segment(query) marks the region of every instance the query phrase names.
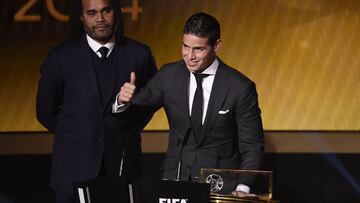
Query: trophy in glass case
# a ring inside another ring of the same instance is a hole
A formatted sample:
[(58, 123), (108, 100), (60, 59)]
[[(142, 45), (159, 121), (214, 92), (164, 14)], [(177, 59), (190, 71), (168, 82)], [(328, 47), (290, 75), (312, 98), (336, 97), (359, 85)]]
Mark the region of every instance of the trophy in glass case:
[[(224, 169), (206, 169), (202, 168), (200, 174), (200, 182), (210, 184), (211, 195), (210, 196), (210, 202), (223, 203), (236, 203), (234, 202), (247, 203), (274, 202), (280, 202), (272, 200), (273, 177), (273, 173), (270, 171), (246, 170)], [(237, 186), (239, 188), (243, 187), (245, 190), (250, 188), (250, 191), (246, 192), (241, 192), (241, 190), (236, 190)]]

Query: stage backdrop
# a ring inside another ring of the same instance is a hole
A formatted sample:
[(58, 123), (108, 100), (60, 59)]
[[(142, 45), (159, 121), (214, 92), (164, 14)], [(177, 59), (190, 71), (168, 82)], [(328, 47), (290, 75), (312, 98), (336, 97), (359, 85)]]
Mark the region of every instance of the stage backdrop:
[[(220, 21), (222, 29), (222, 47), (219, 53), (220, 58), (229, 65), (235, 67), (256, 82), (265, 130), (360, 130), (360, 0), (178, 0), (127, 0), (124, 5), (126, 35), (145, 43), (151, 47), (159, 67), (165, 63), (181, 59), (182, 28), (187, 17), (196, 12), (203, 11), (212, 14)], [(0, 131), (41, 131), (45, 129), (37, 122), (35, 114), (35, 99), (40, 66), (47, 54), (48, 49), (66, 37), (68, 1), (46, 0), (1, 0), (0, 6)], [(168, 130), (167, 121), (163, 111), (158, 111), (146, 129), (151, 130)]]

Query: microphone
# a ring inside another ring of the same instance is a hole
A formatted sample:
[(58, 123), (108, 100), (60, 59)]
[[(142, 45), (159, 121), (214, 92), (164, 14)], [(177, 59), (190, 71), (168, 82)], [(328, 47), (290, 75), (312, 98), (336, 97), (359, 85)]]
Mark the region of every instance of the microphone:
[(179, 154), (179, 158), (178, 163), (177, 172), (176, 181), (180, 181), (181, 174), (182, 162), (182, 153), (183, 149), (186, 144), (189, 137), (190, 136), (191, 128), (189, 127), (186, 131), (183, 141), (181, 142), (181, 146)]

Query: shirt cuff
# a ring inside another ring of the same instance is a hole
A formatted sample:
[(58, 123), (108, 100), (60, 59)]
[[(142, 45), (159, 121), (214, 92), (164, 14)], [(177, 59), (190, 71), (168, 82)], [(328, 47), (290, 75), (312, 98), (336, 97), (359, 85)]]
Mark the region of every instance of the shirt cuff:
[(249, 187), (246, 185), (242, 184), (238, 184), (236, 188), (236, 191), (240, 191), (248, 194), (250, 193), (250, 187)]
[(112, 106), (112, 113), (119, 113), (124, 111), (128, 108), (129, 104), (130, 103), (123, 104), (125, 103), (119, 104), (118, 102), (118, 98), (119, 94), (116, 95), (118, 96), (116, 96), (114, 104)]

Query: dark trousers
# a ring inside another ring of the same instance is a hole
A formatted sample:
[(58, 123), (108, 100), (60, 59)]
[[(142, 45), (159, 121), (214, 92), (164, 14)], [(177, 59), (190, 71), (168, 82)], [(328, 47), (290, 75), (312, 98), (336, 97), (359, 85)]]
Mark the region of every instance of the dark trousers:
[[(71, 193), (67, 193), (56, 191), (55, 194), (55, 203), (78, 203), (79, 201), (78, 195), (76, 192), (75, 194)], [(99, 177), (101, 177), (106, 176), (107, 172), (106, 173), (105, 167), (104, 160), (101, 165), (100, 170), (98, 176)]]
[(77, 198), (76, 198), (74, 194), (65, 193), (56, 191), (55, 198), (55, 202), (58, 203), (76, 203)]

